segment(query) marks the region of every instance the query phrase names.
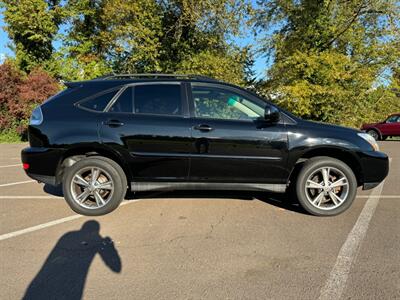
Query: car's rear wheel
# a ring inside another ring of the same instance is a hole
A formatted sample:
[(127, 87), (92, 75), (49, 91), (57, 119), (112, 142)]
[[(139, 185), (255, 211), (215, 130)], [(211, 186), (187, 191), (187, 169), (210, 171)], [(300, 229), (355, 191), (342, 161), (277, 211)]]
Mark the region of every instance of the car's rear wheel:
[(73, 165), (65, 170), (65, 174), (63, 180), (63, 191), (65, 199), (71, 208), (76, 212), (84, 215), (95, 216), (107, 214), (117, 208), (125, 196), (127, 188), (127, 182), (125, 174), (119, 165), (113, 161), (107, 158), (94, 156), (83, 159)]
[(328, 157), (315, 157), (308, 160), (304, 165), (298, 176), (296, 184), (296, 192), (299, 202), (306, 211), (314, 215), (323, 216), (330, 216), (340, 214), (350, 207), (356, 195), (357, 185), (357, 181), (353, 172), (348, 165), (339, 160)]
[(380, 135), (379, 134), (376, 130), (372, 129), (371, 129), (366, 132), (370, 135), (377, 141), (380, 139)]

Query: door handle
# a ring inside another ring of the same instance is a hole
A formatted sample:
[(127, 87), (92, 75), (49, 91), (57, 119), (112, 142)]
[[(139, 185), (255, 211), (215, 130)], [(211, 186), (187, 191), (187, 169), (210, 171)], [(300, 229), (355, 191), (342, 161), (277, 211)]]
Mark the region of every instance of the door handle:
[(111, 127), (119, 127), (124, 125), (124, 123), (117, 120), (107, 120), (109, 121), (105, 121), (103, 124), (108, 126)]
[(197, 125), (193, 127), (193, 129), (201, 131), (206, 132), (212, 131), (214, 129), (210, 126), (205, 124), (199, 124), (201, 125)]

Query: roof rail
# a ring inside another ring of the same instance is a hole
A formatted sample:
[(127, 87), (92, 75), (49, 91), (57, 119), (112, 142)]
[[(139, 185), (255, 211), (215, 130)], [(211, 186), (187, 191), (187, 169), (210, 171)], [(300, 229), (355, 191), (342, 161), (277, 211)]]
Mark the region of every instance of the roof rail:
[(214, 79), (214, 78), (202, 75), (190, 74), (173, 74), (151, 73), (146, 73), (140, 74), (109, 74), (95, 78), (95, 80), (126, 79), (133, 79), (138, 78), (136, 79), (145, 78), (167, 78), (188, 79), (192, 79), (217, 81), (219, 80)]

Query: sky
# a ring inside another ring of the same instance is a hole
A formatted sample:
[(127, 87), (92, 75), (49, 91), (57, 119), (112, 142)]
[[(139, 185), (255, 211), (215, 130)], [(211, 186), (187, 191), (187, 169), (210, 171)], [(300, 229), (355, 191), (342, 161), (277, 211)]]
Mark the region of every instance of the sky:
[[(3, 13), (4, 12), (0, 11), (0, 63), (4, 61), (7, 56), (14, 56), (13, 52), (8, 46), (10, 43), (7, 33), (4, 31), (3, 26), (4, 26)], [(269, 65), (266, 58), (260, 55), (255, 55), (255, 62), (254, 69), (256, 77), (260, 79), (264, 77), (266, 69)], [(237, 43), (242, 46), (248, 44), (256, 44), (256, 43), (252, 35), (248, 34), (245, 38), (236, 39)], [(56, 49), (59, 45), (59, 43), (54, 45)]]
[(7, 45), (9, 42), (9, 40), (7, 34), (4, 30), (3, 28), (4, 24), (3, 18), (3, 14), (4, 13), (0, 12), (0, 61), (2, 61), (7, 54), (9, 56), (13, 54), (11, 50), (7, 47)]

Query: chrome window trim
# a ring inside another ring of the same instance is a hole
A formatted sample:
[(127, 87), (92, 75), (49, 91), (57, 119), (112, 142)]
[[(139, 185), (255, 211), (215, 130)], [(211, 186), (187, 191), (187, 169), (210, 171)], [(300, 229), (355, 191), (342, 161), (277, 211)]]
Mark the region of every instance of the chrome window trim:
[[(87, 97), (76, 102), (74, 105), (75, 106), (81, 109), (92, 112), (100, 113), (104, 113), (110, 102), (115, 101), (115, 100), (121, 89), (121, 86), (117, 86), (119, 87), (114, 87), (97, 93), (93, 95)], [(85, 107), (82, 105), (83, 103), (113, 91), (117, 91), (115, 95), (111, 98), (106, 106), (103, 110), (96, 110)]]
[[(163, 81), (157, 82), (159, 81), (154, 81), (150, 82), (140, 82), (130, 83), (123, 86), (110, 101), (106, 107), (105, 108), (103, 112), (109, 112), (110, 109), (115, 103), (118, 99), (121, 94), (128, 88), (133, 88), (137, 86), (148, 85), (174, 85), (181, 86), (181, 90), (182, 88), (182, 82), (180, 81), (172, 81), (174, 82)], [(184, 111), (184, 103), (186, 100), (182, 94), (181, 97), (181, 105), (182, 113), (179, 115), (162, 114), (144, 113), (137, 113), (134, 111), (135, 107), (134, 94), (133, 92), (132, 102), (133, 108), (132, 106), (133, 110), (131, 113), (127, 112), (116, 112), (119, 113), (131, 114), (141, 116), (157, 116), (172, 117), (185, 118)]]

